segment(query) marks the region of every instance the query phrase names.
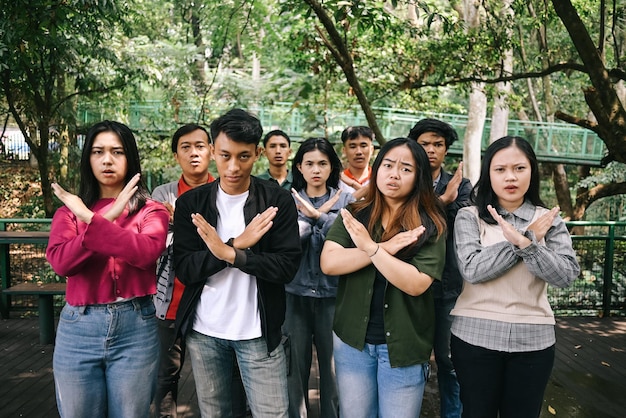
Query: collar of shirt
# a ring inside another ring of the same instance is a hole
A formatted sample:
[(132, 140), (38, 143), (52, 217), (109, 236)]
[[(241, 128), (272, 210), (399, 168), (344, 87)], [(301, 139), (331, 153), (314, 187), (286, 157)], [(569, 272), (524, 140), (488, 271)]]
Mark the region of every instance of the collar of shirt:
[(537, 207), (527, 200), (524, 200), (523, 204), (512, 213), (498, 206), (498, 213), (506, 219), (508, 217), (513, 216), (522, 220), (526, 222), (530, 222), (534, 215)]
[(441, 174), (442, 170), (441, 171), (440, 169), (439, 174), (436, 179), (433, 180), (433, 189), (436, 189), (441, 178)]

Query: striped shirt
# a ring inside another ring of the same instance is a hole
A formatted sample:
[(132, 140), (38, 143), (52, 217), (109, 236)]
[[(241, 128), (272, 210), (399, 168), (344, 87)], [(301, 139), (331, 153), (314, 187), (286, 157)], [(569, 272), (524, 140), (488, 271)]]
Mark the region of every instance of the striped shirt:
[[(523, 250), (505, 240), (484, 246), (481, 243), (481, 222), (473, 210), (463, 209), (456, 216), (454, 236), (460, 271), (467, 285), (487, 282), (503, 276), (521, 261), (532, 275), (556, 287), (566, 287), (579, 275), (579, 268), (571, 242), (571, 238), (562, 219), (557, 217), (544, 237), (545, 245), (538, 244), (531, 230), (525, 234), (533, 242)], [(455, 315), (453, 321), (451, 331), (456, 336), (468, 343), (493, 350), (509, 352), (517, 352), (541, 350), (555, 344), (554, 326), (550, 324), (534, 324), (519, 322), (506, 322), (490, 319)], [(523, 234), (531, 223), (537, 208), (529, 202), (526, 202), (512, 214), (498, 207), (498, 211), (507, 221)]]

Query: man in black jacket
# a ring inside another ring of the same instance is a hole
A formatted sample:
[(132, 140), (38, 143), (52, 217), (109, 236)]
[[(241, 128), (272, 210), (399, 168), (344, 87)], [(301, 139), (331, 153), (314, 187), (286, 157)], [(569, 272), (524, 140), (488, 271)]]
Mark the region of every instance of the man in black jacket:
[(233, 358), (237, 359), (252, 415), (262, 417), (286, 417), (288, 405), (286, 356), (281, 341), (281, 329), (285, 314), (285, 297), (284, 284), (292, 280), (298, 267), (301, 254), (296, 207), (290, 193), (269, 182), (250, 176), (260, 151), (258, 145), (262, 132), (259, 120), (241, 109), (233, 109), (211, 123), (212, 151), (219, 177), (215, 182), (191, 190), (178, 198), (174, 219), (174, 258), (176, 271), (185, 288), (176, 319), (177, 327), (185, 338), (192, 362), (200, 410), (203, 417), (230, 416)]
[(462, 407), (459, 395), (459, 386), (450, 356), (450, 336), (451, 318), (450, 313), (462, 289), (462, 278), (459, 271), (453, 241), (454, 220), (459, 209), (470, 204), (470, 197), (472, 186), (469, 180), (462, 177), (462, 161), (454, 174), (446, 172), (443, 168), (444, 159), (450, 146), (457, 140), (457, 134), (453, 127), (439, 119), (421, 119), (410, 131), (407, 137), (415, 140), (424, 147), (428, 157), (432, 174), (434, 190), (446, 207), (447, 221), (446, 260), (445, 266), (441, 281), (435, 281), (432, 286), (435, 305), (435, 333), (434, 348), (440, 397), (440, 417), (445, 418), (461, 418)]

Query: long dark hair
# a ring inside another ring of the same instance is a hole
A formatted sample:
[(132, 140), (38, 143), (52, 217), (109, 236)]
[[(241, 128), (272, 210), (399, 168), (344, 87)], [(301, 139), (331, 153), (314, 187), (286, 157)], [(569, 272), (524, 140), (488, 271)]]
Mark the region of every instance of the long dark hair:
[(322, 137), (315, 138), (310, 138), (304, 141), (300, 146), (292, 162), (292, 174), (293, 180), (292, 184), (294, 189), (298, 191), (305, 188), (307, 184), (301, 172), (297, 169), (297, 165), (302, 163), (304, 155), (306, 153), (317, 149), (318, 150), (327, 156), (331, 165), (331, 172), (326, 182), (327, 187), (337, 188), (339, 181), (342, 168), (342, 164), (331, 143), (326, 139)]
[[(396, 215), (386, 227), (382, 238), (383, 242), (400, 232), (413, 229), (421, 225), (427, 226), (427, 233), (423, 236), (427, 238), (435, 231), (440, 237), (446, 230), (446, 220), (443, 205), (434, 192), (429, 162), (427, 155), (422, 146), (412, 139), (406, 138), (397, 138), (388, 142), (382, 147), (373, 164), (371, 177), (368, 185), (369, 189), (364, 199), (355, 202), (350, 205), (355, 215), (367, 209), (371, 211), (367, 228), (372, 237), (374, 232), (376, 223), (381, 219), (386, 205), (382, 194), (377, 186), (377, 175), (383, 159), (388, 152), (395, 147), (404, 146), (408, 147), (416, 164), (416, 175), (412, 191)], [(418, 242), (424, 242), (421, 238)]]
[[(112, 132), (119, 138), (122, 143), (127, 162), (127, 172), (124, 181), (125, 185), (136, 174), (141, 172), (140, 162), (138, 150), (134, 135), (128, 127), (120, 122), (106, 120), (93, 125), (90, 129), (87, 134), (81, 157), (80, 169), (81, 177), (78, 195), (87, 207), (91, 208), (100, 198), (100, 187), (91, 167), (90, 158), (92, 148), (96, 137), (103, 132)], [(129, 202), (129, 215), (134, 214), (145, 205), (146, 200), (151, 197), (142, 178), (139, 182), (137, 191)]]
[(486, 206), (491, 205), (495, 207), (499, 206), (498, 202), (498, 198), (493, 189), (490, 176), (490, 168), (494, 155), (498, 152), (509, 147), (516, 147), (525, 154), (529, 161), (531, 169), (531, 178), (528, 190), (524, 196), (525, 199), (530, 201), (533, 205), (546, 207), (539, 195), (540, 183), (538, 162), (533, 149), (529, 142), (523, 138), (515, 136), (505, 136), (490, 144), (485, 152), (481, 166), (481, 170), (479, 179), (472, 191), (471, 202), (477, 206), (479, 217), (489, 224), (495, 224), (496, 222), (488, 211)]

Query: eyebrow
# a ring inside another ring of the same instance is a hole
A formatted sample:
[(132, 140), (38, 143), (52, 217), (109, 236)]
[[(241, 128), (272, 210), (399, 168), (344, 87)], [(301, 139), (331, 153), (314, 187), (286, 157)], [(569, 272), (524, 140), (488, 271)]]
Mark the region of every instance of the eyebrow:
[[(415, 165), (412, 163), (408, 162), (400, 161), (400, 164), (406, 166), (412, 167)], [(389, 158), (385, 157), (384, 156), (383, 161), (393, 162), (391, 163), (396, 163), (397, 161), (398, 160), (393, 160)]]

